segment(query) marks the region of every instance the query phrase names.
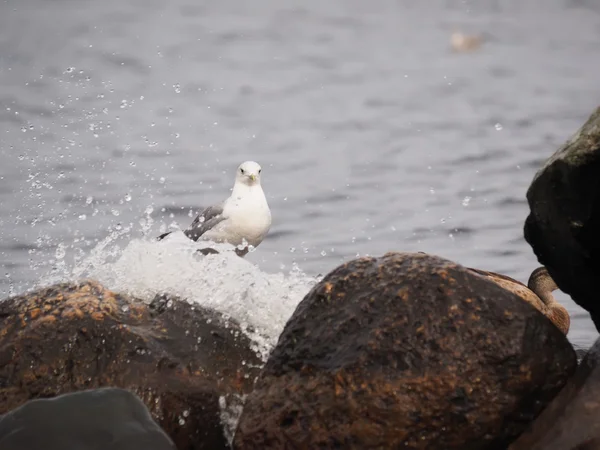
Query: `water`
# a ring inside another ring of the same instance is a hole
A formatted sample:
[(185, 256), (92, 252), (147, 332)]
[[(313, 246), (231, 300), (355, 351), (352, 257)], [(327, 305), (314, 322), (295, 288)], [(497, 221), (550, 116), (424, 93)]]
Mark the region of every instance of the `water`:
[[(295, 6), (271, 0), (217, 2), (137, 0), (77, 1), (4, 0), (0, 5), (0, 247), (4, 276), (0, 279), (2, 297), (66, 276), (95, 276), (111, 286), (148, 297), (161, 286), (228, 311), (242, 321), (262, 327), (268, 346), (299, 300), (321, 274), (358, 255), (378, 255), (390, 250), (430, 252), (470, 266), (497, 271), (525, 281), (538, 264), (521, 231), (528, 210), (524, 194), (536, 170), (586, 119), (600, 99), (600, 8), (594, 0), (474, 1), (382, 1), (374, 4), (353, 0), (297, 2)], [(236, 166), (248, 158), (263, 165), (263, 183), (273, 214), (272, 234), (243, 262), (222, 254), (217, 264), (189, 259), (190, 243), (170, 252), (147, 240), (174, 223), (187, 227), (199, 207), (224, 199), (232, 185)], [(571, 342), (587, 347), (597, 336), (588, 316), (565, 295), (558, 296), (572, 314)], [(449, 38), (454, 29), (486, 36), (482, 49), (465, 55), (449, 51)]]

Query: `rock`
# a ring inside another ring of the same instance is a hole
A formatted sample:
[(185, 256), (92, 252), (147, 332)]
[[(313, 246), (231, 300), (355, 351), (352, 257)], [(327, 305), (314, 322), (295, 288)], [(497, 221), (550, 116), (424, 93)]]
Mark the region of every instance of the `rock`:
[(360, 258), (338, 267), (308, 293), (289, 320), (252, 393), (248, 397), (234, 438), (234, 448), (238, 450), (355, 448), (360, 449), (504, 449), (551, 400), (563, 386), (576, 367), (575, 353), (563, 333), (531, 305), (492, 281), (448, 260), (423, 254), (389, 253), (379, 258)]
[(539, 260), (548, 270), (560, 289), (571, 296), (575, 302), (590, 312), (597, 329), (600, 329), (600, 301), (597, 295), (597, 275), (600, 271), (600, 205), (600, 176), (600, 108), (598, 108), (578, 132), (553, 155), (536, 175), (527, 193), (530, 213), (526, 220), (524, 228), (525, 238), (533, 249)]
[(540, 415), (528, 431), (510, 446), (509, 450), (587, 450), (600, 449), (600, 374), (600, 338), (588, 352), (574, 375), (563, 389), (546, 409)]
[(552, 291), (556, 290), (557, 286), (548, 273), (547, 269), (543, 267), (539, 267), (533, 271), (529, 278), (527, 286), (520, 282), (508, 276), (478, 269), (468, 268), (472, 271), (496, 283), (501, 287), (514, 293), (522, 299), (530, 304), (547, 317), (566, 335), (570, 327), (570, 316), (566, 308), (557, 301), (552, 294)]
[(127, 450), (134, 449), (157, 450), (176, 450), (174, 444), (153, 420), (149, 412), (139, 398), (125, 390), (113, 388), (105, 388), (62, 395), (51, 399), (39, 399), (28, 402), (0, 418), (0, 449), (5, 450), (31, 450), (35, 449), (54, 450), (76, 449), (81, 450)]
[(86, 281), (78, 284), (61, 284), (0, 301), (0, 413), (4, 413), (32, 399), (105, 386), (113, 386), (130, 390), (139, 396), (179, 449), (205, 449), (216, 450), (228, 447), (220, 419), (219, 400), (221, 396), (234, 398), (250, 391), (262, 362), (251, 348), (251, 343), (234, 321), (227, 320), (217, 313), (176, 299), (158, 298), (150, 305), (110, 291), (95, 282)]

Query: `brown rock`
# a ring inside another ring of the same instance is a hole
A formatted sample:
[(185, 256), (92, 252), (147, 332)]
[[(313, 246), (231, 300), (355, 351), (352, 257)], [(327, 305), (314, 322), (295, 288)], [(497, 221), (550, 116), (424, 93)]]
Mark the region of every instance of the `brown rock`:
[(529, 430), (510, 446), (509, 450), (596, 450), (600, 448), (600, 338), (587, 353), (575, 374), (560, 393), (535, 421)]
[(570, 316), (566, 308), (557, 301), (551, 293), (558, 288), (545, 267), (539, 267), (533, 271), (526, 286), (522, 283), (508, 276), (492, 272), (470, 268), (468, 269), (474, 272), (485, 277), (494, 282), (503, 288), (512, 292), (531, 305), (547, 317), (566, 335), (570, 327)]
[(107, 290), (95, 282), (87, 281), (77, 284), (61, 284), (0, 302), (0, 414), (15, 408), (30, 399), (55, 396), (64, 393), (106, 386), (125, 388), (135, 393), (143, 400), (156, 420), (180, 449), (217, 449), (228, 448), (219, 415), (219, 397), (246, 393), (250, 391), (261, 361), (251, 349), (251, 344), (234, 321), (226, 320), (218, 313), (174, 299), (158, 298), (150, 305)]
[(253, 391), (247, 399), (234, 440), (234, 448), (241, 450), (340, 448), (357, 449), (504, 449), (552, 399), (575, 369), (576, 357), (564, 334), (536, 309), (511, 292), (461, 266), (441, 258), (420, 254), (389, 253), (380, 258), (361, 258), (340, 266), (323, 279), (302, 301), (287, 324)]

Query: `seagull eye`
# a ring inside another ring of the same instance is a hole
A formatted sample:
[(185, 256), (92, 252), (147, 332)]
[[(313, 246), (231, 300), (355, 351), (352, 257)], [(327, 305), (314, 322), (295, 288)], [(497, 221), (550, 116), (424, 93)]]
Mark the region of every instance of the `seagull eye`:
[(262, 169), (259, 169), (258, 172), (260, 174)]
[(245, 172), (243, 168), (241, 168), (240, 171), (243, 175)]

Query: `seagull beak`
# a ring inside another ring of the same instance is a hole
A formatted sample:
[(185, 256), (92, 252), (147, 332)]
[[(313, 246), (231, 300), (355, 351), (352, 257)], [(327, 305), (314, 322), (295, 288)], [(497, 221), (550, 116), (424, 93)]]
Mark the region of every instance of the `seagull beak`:
[(251, 174), (249, 177), (252, 181), (256, 181), (256, 176), (255, 174)]

